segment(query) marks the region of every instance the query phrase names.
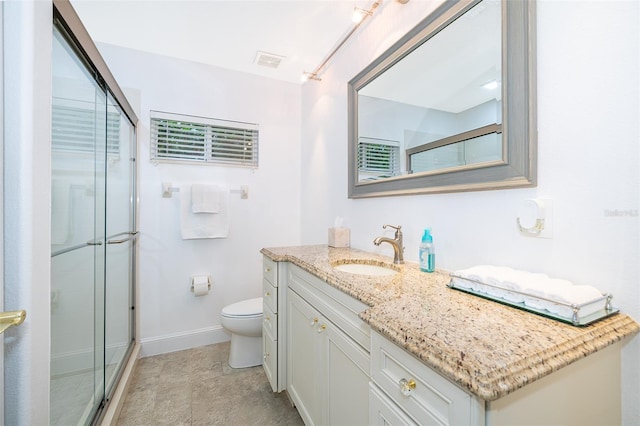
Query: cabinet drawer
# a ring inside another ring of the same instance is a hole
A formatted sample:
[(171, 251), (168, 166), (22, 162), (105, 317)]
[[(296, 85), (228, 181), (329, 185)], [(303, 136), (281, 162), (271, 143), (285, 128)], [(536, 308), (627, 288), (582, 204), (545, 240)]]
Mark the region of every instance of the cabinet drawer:
[(369, 408), (369, 424), (377, 426), (385, 426), (389, 425), (393, 426), (400, 425), (404, 425), (417, 426), (417, 424), (410, 418), (374, 384), (370, 382), (369, 389)]
[(278, 336), (277, 335), (278, 326), (277, 328), (277, 315), (272, 311), (268, 305), (264, 304), (263, 307), (263, 328), (268, 331), (273, 340), (277, 340)]
[(359, 318), (358, 314), (365, 310), (367, 306), (316, 277), (296, 266), (291, 266), (288, 273), (288, 286), (346, 333), (351, 338), (368, 351), (370, 343), (370, 327)]
[[(473, 418), (472, 409), (474, 401), (471, 395), (442, 376), (399, 347), (375, 332), (371, 332), (371, 368), (372, 380), (400, 407), (419, 424), (426, 425), (436, 424), (441, 425), (458, 425), (471, 424)], [(405, 394), (402, 390), (402, 380), (409, 385), (405, 387)]]
[(277, 263), (265, 256), (263, 256), (263, 278), (269, 282), (274, 286), (277, 286)]
[(269, 330), (265, 327), (263, 327), (263, 368), (270, 384), (274, 392), (278, 392), (277, 385), (277, 361), (278, 363), (277, 343), (270, 334)]
[(277, 307), (278, 303), (277, 304), (278, 298), (278, 289), (272, 285), (266, 280), (263, 280), (263, 302), (264, 306), (268, 306), (272, 312), (277, 313), (278, 311)]

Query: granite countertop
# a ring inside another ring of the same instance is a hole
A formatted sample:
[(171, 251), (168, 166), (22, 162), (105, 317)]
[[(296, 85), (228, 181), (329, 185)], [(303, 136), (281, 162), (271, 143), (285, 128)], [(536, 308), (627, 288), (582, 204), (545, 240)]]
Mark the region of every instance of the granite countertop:
[(439, 270), (429, 274), (420, 271), (416, 263), (397, 265), (399, 273), (389, 277), (372, 277), (336, 271), (331, 265), (350, 262), (392, 264), (391, 258), (351, 248), (331, 248), (325, 245), (263, 248), (263, 254), (275, 261), (286, 261), (298, 266), (370, 307), (360, 314), (360, 318), (391, 341), (403, 348), (446, 377), (484, 400), (491, 401), (506, 395), (569, 364), (640, 331), (640, 326), (627, 315), (620, 313), (583, 327), (577, 327), (448, 288), (449, 277), (447, 272)]

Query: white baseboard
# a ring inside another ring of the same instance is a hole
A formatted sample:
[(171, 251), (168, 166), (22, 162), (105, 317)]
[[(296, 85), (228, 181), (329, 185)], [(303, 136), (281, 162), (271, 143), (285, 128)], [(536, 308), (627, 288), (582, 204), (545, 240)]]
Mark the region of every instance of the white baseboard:
[(149, 338), (142, 338), (140, 341), (142, 347), (140, 355), (141, 358), (188, 349), (223, 342), (230, 340), (231, 336), (220, 324), (216, 326), (180, 333)]

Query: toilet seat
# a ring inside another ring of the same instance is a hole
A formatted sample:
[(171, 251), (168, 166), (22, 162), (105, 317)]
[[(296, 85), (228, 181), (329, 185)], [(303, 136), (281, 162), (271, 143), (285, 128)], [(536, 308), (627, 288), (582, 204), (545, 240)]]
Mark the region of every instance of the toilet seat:
[(257, 318), (263, 315), (263, 300), (262, 296), (257, 298), (245, 300), (226, 306), (222, 309), (221, 316), (229, 318), (237, 318), (239, 317), (248, 319), (253, 318)]

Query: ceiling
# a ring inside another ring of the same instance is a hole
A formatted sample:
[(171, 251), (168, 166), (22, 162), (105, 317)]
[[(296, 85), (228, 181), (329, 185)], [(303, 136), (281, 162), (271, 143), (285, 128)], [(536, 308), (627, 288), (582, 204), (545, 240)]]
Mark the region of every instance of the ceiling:
[[(355, 25), (350, 19), (354, 7), (369, 9), (374, 1), (334, 0), (198, 0), (70, 0), (94, 42), (111, 44), (249, 73), (300, 84), (303, 71), (311, 72), (319, 65)], [(255, 64), (259, 51), (283, 57), (277, 68)]]

